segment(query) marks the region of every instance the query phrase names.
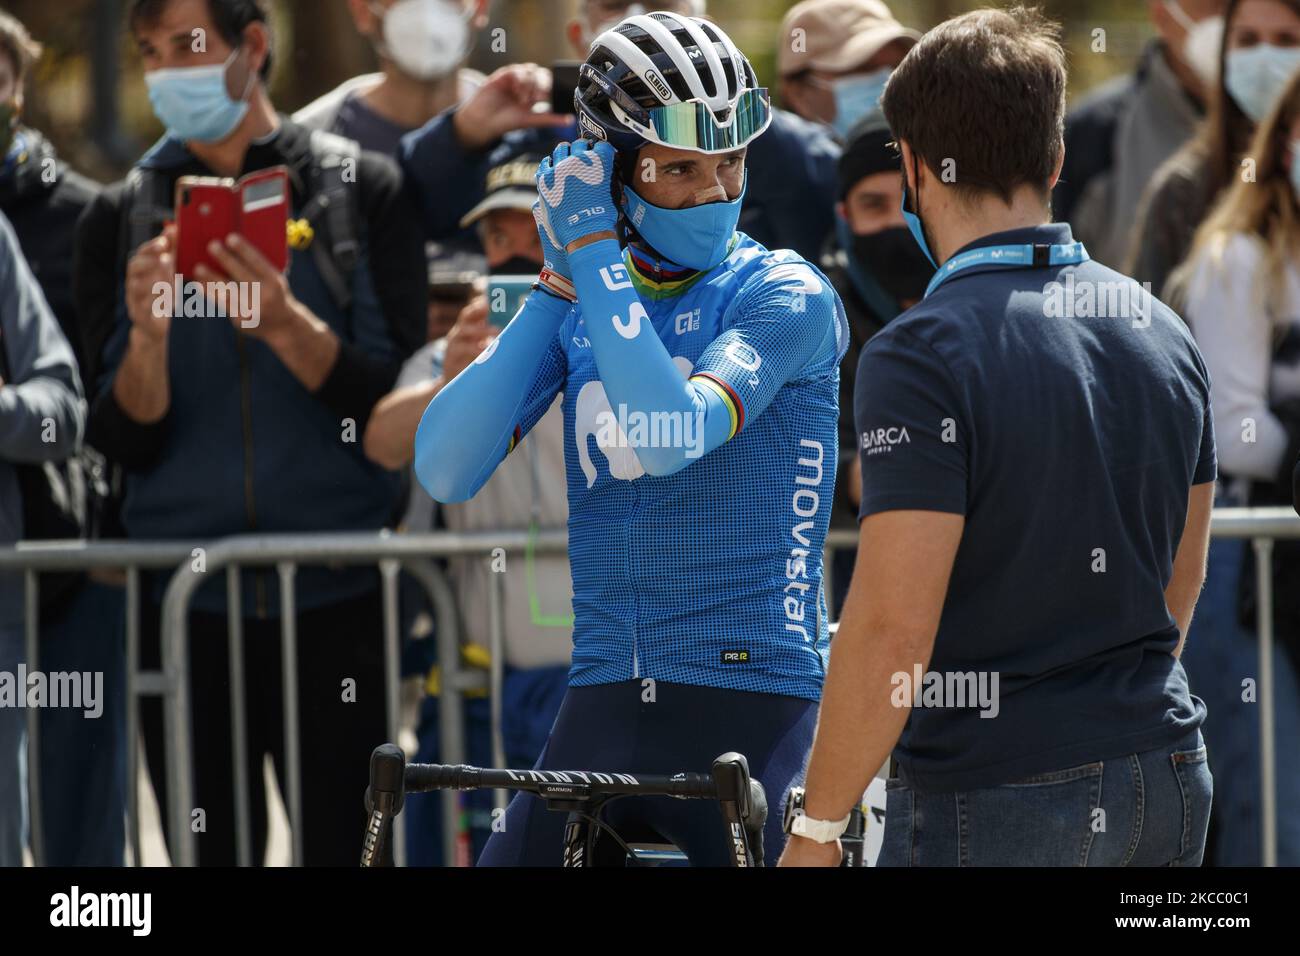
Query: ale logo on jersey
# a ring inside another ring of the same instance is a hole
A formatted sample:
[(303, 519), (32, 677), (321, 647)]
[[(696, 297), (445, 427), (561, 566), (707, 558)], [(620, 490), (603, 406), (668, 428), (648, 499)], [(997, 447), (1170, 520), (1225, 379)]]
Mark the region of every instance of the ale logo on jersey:
[(866, 431), (859, 436), (860, 450), (868, 456), (889, 453), (899, 446), (912, 443), (906, 427), (885, 427)]

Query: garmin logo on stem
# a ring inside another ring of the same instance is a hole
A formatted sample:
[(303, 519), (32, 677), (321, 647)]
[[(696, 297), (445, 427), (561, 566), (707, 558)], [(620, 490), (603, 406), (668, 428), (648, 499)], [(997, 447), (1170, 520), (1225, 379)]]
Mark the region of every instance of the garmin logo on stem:
[(868, 455), (874, 455), (891, 452), (898, 446), (912, 443), (906, 427), (888, 427), (865, 431), (859, 437), (861, 451)]
[(82, 893), (77, 885), (73, 885), (69, 893), (56, 893), (51, 898), (50, 925), (54, 927), (75, 928), (131, 928), (134, 936), (149, 936), (151, 931), (151, 893)]

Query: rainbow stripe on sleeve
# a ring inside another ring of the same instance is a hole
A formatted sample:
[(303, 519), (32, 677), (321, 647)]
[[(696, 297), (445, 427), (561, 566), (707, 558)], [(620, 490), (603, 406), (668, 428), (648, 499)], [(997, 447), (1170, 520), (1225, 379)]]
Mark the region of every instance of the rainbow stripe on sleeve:
[(711, 388), (723, 399), (731, 418), (731, 429), (728, 436), (728, 440), (735, 436), (744, 426), (744, 406), (736, 393), (727, 382), (707, 372), (702, 372), (691, 376), (690, 380), (699, 382)]

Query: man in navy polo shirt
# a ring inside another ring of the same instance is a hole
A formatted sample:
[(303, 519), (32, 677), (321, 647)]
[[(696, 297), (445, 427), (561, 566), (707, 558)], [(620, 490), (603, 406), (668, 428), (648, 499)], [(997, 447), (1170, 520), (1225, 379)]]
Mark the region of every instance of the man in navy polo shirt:
[(1049, 198), (1062, 166), (1066, 71), (1056, 27), (1030, 11), (981, 10), (949, 21), (925, 36), (891, 77), (882, 106), (901, 148), (907, 187), (905, 213), (919, 243), (940, 267), (924, 299), (871, 340), (860, 361), (854, 402), (863, 476), (859, 557), (831, 660), (805, 792), (791, 795), (785, 864), (835, 864), (848, 812), (893, 748), (881, 865), (1199, 865), (1213, 789), (1199, 730), (1205, 705), (1190, 694), (1179, 658), (1203, 577), (1216, 469), (1206, 369), (1180, 318), (1131, 280), (1091, 260), (1065, 224), (1050, 224)]

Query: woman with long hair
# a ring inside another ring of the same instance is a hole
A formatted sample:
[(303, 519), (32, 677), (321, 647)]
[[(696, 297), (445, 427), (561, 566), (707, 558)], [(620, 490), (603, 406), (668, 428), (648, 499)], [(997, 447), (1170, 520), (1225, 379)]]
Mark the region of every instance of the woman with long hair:
[(1225, 29), (1220, 51), (1218, 79), (1210, 91), (1206, 117), (1194, 138), (1159, 169), (1140, 205), (1128, 260), (1121, 271), (1151, 285), (1154, 292), (1177, 306), (1177, 292), (1163, 292), (1173, 270), (1187, 256), (1195, 231), (1220, 194), (1234, 181), (1251, 136), (1294, 67), (1300, 66), (1300, 0), (1230, 0), (1225, 11)]
[[(1197, 230), (1188, 260), (1176, 270), (1171, 284), (1186, 291), (1184, 313), (1200, 346), (1209, 373), (1219, 461), (1220, 506), (1290, 504), (1292, 468), (1300, 451), (1300, 72), (1296, 72), (1263, 120), (1245, 151), (1243, 170)], [(1207, 584), (1184, 661), (1193, 690), (1206, 701), (1209, 711), (1204, 729), (1215, 774), (1215, 854), (1220, 863), (1258, 863), (1259, 719), (1254, 694), (1243, 693), (1243, 680), (1257, 677), (1253, 556), (1246, 542), (1220, 540), (1211, 546)], [(1280, 647), (1274, 664), (1279, 864), (1300, 864), (1300, 757), (1300, 573), (1300, 543), (1279, 541), (1274, 547), (1274, 621)]]

